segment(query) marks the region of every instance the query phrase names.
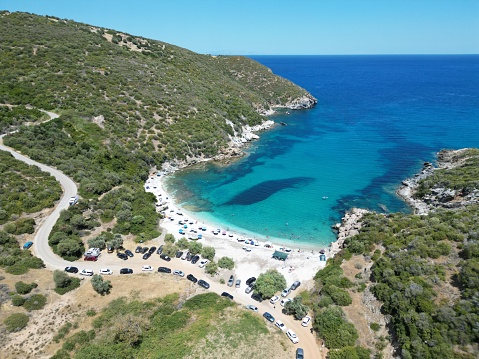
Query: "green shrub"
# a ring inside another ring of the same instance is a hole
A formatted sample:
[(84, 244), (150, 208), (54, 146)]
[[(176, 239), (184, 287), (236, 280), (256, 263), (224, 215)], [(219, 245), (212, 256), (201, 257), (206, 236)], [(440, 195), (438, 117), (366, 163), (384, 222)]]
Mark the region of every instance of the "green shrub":
[(15, 283), (15, 288), (18, 294), (27, 294), (31, 292), (31, 290), (32, 290), (38, 286), (36, 283), (32, 283), (28, 284), (21, 281)]
[(24, 303), (26, 299), (22, 296), (18, 294), (15, 294), (12, 298), (12, 305), (17, 306), (22, 306)]
[(234, 261), (232, 258), (224, 256), (225, 257), (220, 258), (218, 262), (218, 266), (221, 268), (224, 268), (230, 270), (234, 268)]
[(42, 309), (46, 303), (47, 299), (44, 295), (40, 294), (34, 294), (26, 299), (23, 305), (23, 307), (29, 311)]
[(61, 295), (62, 295), (73, 290), (78, 288), (80, 286), (81, 282), (80, 278), (70, 278), (70, 280), (69, 284), (65, 287), (58, 287), (54, 288), (55, 292)]
[(111, 283), (110, 281), (105, 281), (101, 275), (93, 275), (91, 282), (93, 289), (98, 293), (102, 295), (108, 294), (112, 288)]
[(374, 331), (376, 332), (380, 330), (381, 327), (380, 326), (378, 323), (373, 322), (371, 323), (370, 324), (370, 328)]
[(28, 325), (29, 318), (26, 314), (20, 313), (15, 313), (13, 314), (12, 314), (4, 320), (4, 323), (8, 332), (17, 332), (21, 330), (26, 327), (27, 323)]

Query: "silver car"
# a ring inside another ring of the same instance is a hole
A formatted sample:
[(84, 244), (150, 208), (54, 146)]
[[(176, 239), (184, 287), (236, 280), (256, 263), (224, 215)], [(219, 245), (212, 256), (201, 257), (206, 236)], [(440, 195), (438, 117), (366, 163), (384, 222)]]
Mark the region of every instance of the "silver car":
[(236, 282), (235, 287), (238, 288), (240, 287), (241, 283), (241, 279), (237, 279)]

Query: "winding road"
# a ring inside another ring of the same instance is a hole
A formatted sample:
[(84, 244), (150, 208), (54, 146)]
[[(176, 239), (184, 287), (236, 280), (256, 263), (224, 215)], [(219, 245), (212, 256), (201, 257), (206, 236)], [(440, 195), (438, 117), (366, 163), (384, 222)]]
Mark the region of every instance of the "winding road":
[[(62, 270), (67, 266), (75, 265), (81, 269), (85, 268), (92, 269), (97, 273), (100, 268), (111, 268), (115, 275), (119, 274), (119, 269), (126, 267), (134, 268), (135, 273), (141, 272), (141, 266), (146, 263), (154, 267), (159, 265), (181, 270), (186, 273), (191, 273), (198, 278), (205, 278), (205, 274), (203, 269), (185, 260), (175, 259), (168, 263), (161, 260), (158, 256), (154, 255), (147, 261), (143, 261), (139, 255), (129, 259), (126, 263), (115, 256), (106, 254), (101, 256), (97, 262), (90, 262), (78, 261), (73, 263), (65, 260), (55, 254), (48, 243), (48, 237), (53, 227), (60, 216), (60, 212), (69, 206), (69, 198), (77, 194), (78, 188), (74, 181), (58, 170), (35, 161), (2, 144), (4, 135), (0, 135), (0, 150), (9, 152), (17, 159), (30, 165), (34, 165), (54, 176), (61, 185), (63, 190), (63, 195), (50, 215), (42, 222), (38, 224), (37, 232), (34, 238), (34, 244), (32, 248), (37, 257), (41, 258), (48, 269), (53, 270), (57, 269)], [(209, 291), (214, 291), (219, 295), (225, 291), (233, 295), (236, 303), (245, 306), (251, 304), (257, 306), (259, 313), (269, 312), (277, 319), (281, 320), (288, 329), (292, 329), (298, 336), (300, 342), (295, 346), (303, 348), (305, 358), (325, 358), (327, 350), (321, 350), (317, 343), (316, 336), (310, 332), (311, 325), (305, 328), (301, 326), (301, 322), (293, 319), (293, 317), (283, 314), (280, 304), (276, 303), (277, 307), (267, 301), (260, 303), (254, 302), (246, 292), (244, 283), (240, 288), (229, 287), (216, 281), (206, 279), (210, 286)], [(59, 117), (54, 113), (43, 111), (50, 116), (50, 120)], [(151, 272), (155, 274), (170, 276), (170, 274)]]

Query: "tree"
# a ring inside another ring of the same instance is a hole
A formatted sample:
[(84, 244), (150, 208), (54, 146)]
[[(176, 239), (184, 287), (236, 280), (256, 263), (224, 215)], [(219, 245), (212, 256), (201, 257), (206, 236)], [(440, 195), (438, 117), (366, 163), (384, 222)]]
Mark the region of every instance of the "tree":
[(207, 259), (211, 261), (213, 261), (213, 260), (215, 256), (215, 248), (210, 246), (206, 246), (202, 248), (201, 255), (202, 257)]
[(93, 289), (98, 293), (102, 295), (108, 294), (109, 293), (111, 288), (112, 288), (111, 283), (110, 281), (105, 281), (101, 275), (93, 275), (91, 282)]
[(175, 239), (173, 235), (169, 233), (165, 235), (165, 243), (172, 243), (172, 245), (175, 241)]
[(8, 332), (17, 332), (21, 330), (26, 327), (27, 323), (28, 325), (29, 318), (26, 314), (20, 313), (15, 313), (7, 317), (4, 321), (4, 323)]
[(295, 318), (299, 320), (306, 316), (309, 310), (310, 309), (306, 306), (302, 304), (302, 299), (300, 296), (296, 296), (292, 301), (286, 303), (284, 307), (286, 312), (286, 314), (295, 316)]
[(59, 270), (55, 270), (53, 273), (53, 277), (56, 287), (60, 288), (64, 288), (69, 286), (71, 282), (71, 277), (69, 276), (64, 272)]
[(190, 242), (188, 246), (189, 252), (195, 255), (201, 252), (202, 248), (202, 244), (198, 242)]
[(210, 262), (206, 264), (205, 269), (206, 273), (210, 274), (212, 276), (216, 274), (218, 270), (218, 267), (216, 263), (217, 262), (211, 261)]
[(174, 244), (170, 243), (166, 243), (163, 248), (163, 252), (162, 253), (167, 255), (170, 257), (175, 257), (177, 250), (178, 252), (178, 247)]
[(38, 285), (35, 283), (28, 284), (23, 282), (24, 281), (20, 281), (15, 283), (15, 288), (18, 294), (27, 294), (33, 289), (37, 287)]
[(218, 265), (220, 268), (224, 268), (230, 270), (234, 268), (234, 261), (232, 258), (224, 256), (225, 257), (220, 258), (219, 262), (218, 260)]
[(58, 244), (57, 249), (58, 253), (63, 257), (73, 257), (77, 258), (77, 257), (81, 256), (83, 249), (84, 249), (82, 244), (78, 241), (72, 238), (68, 238)]
[(89, 248), (97, 248), (104, 249), (106, 245), (106, 243), (104, 238), (102, 235), (98, 235), (100, 236), (94, 237), (88, 240), (88, 244)]
[[(180, 238), (177, 242), (178, 247), (181, 249), (187, 249), (189, 245), (189, 244), (188, 240), (184, 237)], [(166, 242), (166, 237), (165, 240)]]
[(255, 292), (260, 294), (264, 298), (271, 298), (277, 292), (283, 290), (286, 286), (286, 280), (282, 274), (275, 269), (271, 269), (266, 272), (259, 275), (256, 281), (255, 288)]

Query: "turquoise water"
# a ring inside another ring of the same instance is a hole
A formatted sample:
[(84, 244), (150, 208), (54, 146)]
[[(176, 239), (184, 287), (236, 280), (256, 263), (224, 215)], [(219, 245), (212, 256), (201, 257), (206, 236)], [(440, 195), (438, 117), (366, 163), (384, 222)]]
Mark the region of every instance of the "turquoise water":
[(253, 58), (271, 68), (273, 72), (289, 79), (311, 92), (318, 100), (318, 105), (312, 110), (296, 111), (273, 117), (276, 122), (282, 121), (288, 124), (263, 133), (260, 140), (254, 143), (247, 149), (248, 155), (228, 166), (208, 164), (178, 172), (167, 180), (167, 187), (174, 195), (177, 202), (203, 220), (222, 223), (222, 227), (279, 240), (286, 243), (325, 246), (336, 239), (331, 226), (340, 220), (345, 210), (354, 207), (367, 208), (381, 212), (411, 211), (395, 193), (401, 181), (417, 172), (425, 161), (433, 161), (436, 152), (444, 148), (479, 147), (479, 56), (262, 56)]

